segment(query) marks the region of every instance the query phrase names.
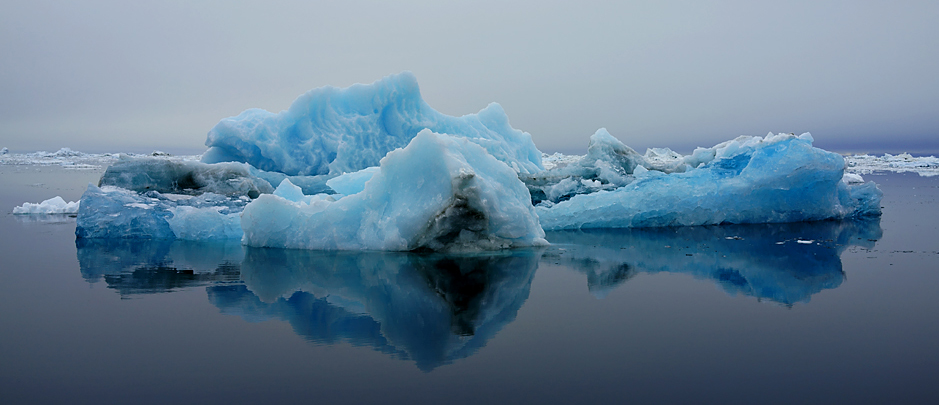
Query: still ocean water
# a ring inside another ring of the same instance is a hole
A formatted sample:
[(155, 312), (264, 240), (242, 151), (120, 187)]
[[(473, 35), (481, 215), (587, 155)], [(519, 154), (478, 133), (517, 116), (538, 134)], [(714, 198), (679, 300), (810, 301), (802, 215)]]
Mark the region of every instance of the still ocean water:
[(665, 403), (939, 403), (939, 178), (905, 174), (867, 175), (885, 191), (883, 217), (875, 221), (549, 233), (550, 248), (468, 256), (299, 251), (245, 248), (236, 243), (134, 242), (123, 241), (75, 243), (73, 217), (36, 218), (10, 215), (13, 206), (57, 196), (76, 201), (87, 183), (96, 181), (101, 170), (69, 170), (53, 166), (0, 166), (0, 264), (0, 403), (585, 403), (608, 402)]

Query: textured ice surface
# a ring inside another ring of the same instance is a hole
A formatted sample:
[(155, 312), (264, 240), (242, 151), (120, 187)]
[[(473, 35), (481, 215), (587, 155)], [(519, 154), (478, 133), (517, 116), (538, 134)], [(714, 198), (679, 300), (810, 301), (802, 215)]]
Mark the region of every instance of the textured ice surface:
[(99, 182), (99, 186), (114, 186), (138, 192), (156, 191), (162, 193), (169, 193), (197, 195), (209, 192), (230, 196), (248, 196), (254, 199), (262, 193), (271, 193), (274, 189), (269, 182), (253, 175), (248, 164), (232, 162), (209, 164), (193, 161), (173, 161), (155, 158), (124, 158), (107, 168)]
[(78, 211), (80, 203), (79, 201), (67, 202), (60, 196), (56, 196), (56, 197), (42, 201), (41, 203), (31, 203), (27, 202), (20, 206), (14, 207), (13, 214), (76, 214)]
[(339, 194), (348, 195), (355, 194), (364, 190), (366, 182), (372, 178), (376, 174), (380, 171), (377, 166), (368, 168), (355, 172), (347, 173), (331, 179), (326, 182), (327, 186), (334, 190)]
[(177, 194), (166, 194), (155, 191), (140, 193), (117, 187), (109, 186), (99, 187), (90, 184), (82, 197), (77, 219), (76, 234), (77, 238), (125, 238), (206, 240), (213, 239), (236, 239), (242, 236), (239, 214), (250, 199), (246, 197), (231, 197), (213, 193), (206, 193), (196, 196)]
[[(633, 170), (634, 181), (625, 186), (613, 190), (577, 195), (556, 204), (539, 204), (537, 210), (543, 229), (617, 228), (702, 225), (732, 223), (771, 223), (809, 221), (880, 214), (881, 191), (872, 183), (850, 185), (843, 181), (844, 159), (839, 155), (812, 147), (811, 135), (770, 135), (764, 137), (741, 137), (710, 148), (699, 148), (692, 154), (674, 160), (687, 166), (684, 172), (667, 173), (637, 165)], [(668, 167), (682, 167), (667, 161)]]
[(935, 176), (939, 175), (939, 158), (934, 156), (922, 157), (915, 157), (907, 153), (896, 155), (886, 154), (882, 156), (862, 155), (850, 155), (845, 157), (847, 165), (846, 170), (856, 173), (863, 174), (873, 173), (879, 171), (887, 171), (900, 173), (909, 172), (913, 172), (925, 177)]
[(59, 166), (71, 169), (97, 169), (112, 164), (123, 158), (134, 157), (157, 157), (164, 159), (178, 161), (191, 161), (200, 159), (201, 155), (187, 155), (175, 156), (156, 151), (148, 155), (125, 153), (107, 153), (99, 154), (79, 152), (68, 148), (62, 148), (55, 152), (47, 152), (43, 151), (28, 153), (14, 153), (0, 154), (0, 165), (16, 165)]
[(410, 250), (421, 249), (446, 250), (487, 249), (544, 244), (543, 233), (530, 202), (530, 195), (513, 170), (478, 145), (464, 138), (438, 134), (424, 129), (405, 148), (394, 151), (381, 160), (380, 170), (365, 183), (363, 191), (334, 200), (325, 196), (304, 197), (286, 180), (273, 195), (265, 194), (249, 204), (242, 214), (243, 242), (250, 246), (340, 250)]
[(228, 161), (246, 162), (261, 170), (282, 172), (291, 175), (318, 175), (348, 173), (378, 165), (380, 159), (394, 149), (404, 147), (422, 128), (465, 138), (480, 145), (495, 157), (522, 174), (541, 171), (541, 154), (535, 146), (529, 134), (512, 128), (502, 107), (494, 102), (478, 113), (457, 117), (447, 116), (432, 109), (421, 97), (416, 79), (409, 71), (397, 75), (389, 76), (369, 85), (358, 84), (344, 89), (325, 87), (312, 90), (296, 99), (289, 109), (276, 114), (260, 109), (249, 109), (234, 117), (223, 119), (209, 132), (206, 143), (209, 148), (201, 160), (208, 163)]

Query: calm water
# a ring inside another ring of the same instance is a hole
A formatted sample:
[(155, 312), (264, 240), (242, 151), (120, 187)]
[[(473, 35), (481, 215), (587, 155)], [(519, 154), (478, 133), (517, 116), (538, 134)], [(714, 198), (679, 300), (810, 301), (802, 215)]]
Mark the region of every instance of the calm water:
[[(908, 175), (868, 175), (885, 190), (884, 217), (875, 221), (550, 233), (551, 248), (458, 256), (375, 253), (336, 253), (245, 248), (236, 243), (98, 241), (75, 243), (73, 218), (61, 217), (41, 221), (7, 214), (0, 216), (2, 267), (0, 274), (0, 403), (245, 403), (272, 402), (369, 403), (570, 403), (574, 402), (851, 403), (923, 403), (939, 401), (939, 181)], [(58, 194), (74, 201), (99, 172), (8, 166), (0, 168), (0, 209), (6, 212), (25, 201), (37, 202)]]

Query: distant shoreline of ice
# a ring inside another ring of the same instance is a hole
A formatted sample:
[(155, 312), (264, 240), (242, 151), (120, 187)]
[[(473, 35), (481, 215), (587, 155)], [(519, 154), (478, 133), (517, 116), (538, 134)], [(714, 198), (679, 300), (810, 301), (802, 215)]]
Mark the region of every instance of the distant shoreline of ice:
[[(40, 151), (29, 153), (0, 153), (0, 165), (13, 166), (29, 165), (44, 166), (60, 166), (67, 169), (86, 170), (102, 169), (119, 160), (121, 156), (132, 157), (155, 157), (178, 161), (199, 161), (202, 155), (172, 155), (159, 151), (155, 151), (149, 154), (123, 153), (104, 153), (98, 154), (76, 151), (69, 148), (62, 148), (55, 152)], [(865, 175), (880, 172), (906, 173), (911, 172), (924, 177), (939, 176), (939, 156), (913, 156), (908, 153), (894, 154), (886, 153), (882, 155), (860, 154), (844, 154), (846, 173)], [(568, 155), (560, 153), (543, 154), (543, 165), (548, 169), (561, 165), (580, 160), (584, 155)]]

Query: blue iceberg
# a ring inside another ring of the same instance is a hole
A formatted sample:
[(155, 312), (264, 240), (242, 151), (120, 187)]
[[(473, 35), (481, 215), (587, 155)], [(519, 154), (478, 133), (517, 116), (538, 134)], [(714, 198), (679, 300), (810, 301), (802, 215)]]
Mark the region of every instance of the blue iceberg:
[(255, 109), (223, 120), (210, 131), (202, 161), (178, 161), (165, 157), (122, 159), (108, 169), (98, 186), (89, 186), (80, 203), (76, 233), (79, 238), (240, 239), (248, 246), (332, 250), (399, 250), (469, 251), (545, 245), (544, 230), (599, 228), (629, 228), (838, 220), (879, 215), (882, 194), (875, 184), (846, 173), (842, 156), (813, 147), (811, 134), (770, 134), (765, 137), (740, 137), (684, 156), (662, 147), (640, 154), (601, 128), (591, 137), (586, 156), (541, 155), (529, 134), (512, 128), (502, 108), (494, 103), (476, 114), (451, 118), (432, 109), (422, 100), (414, 76), (404, 72), (368, 85), (315, 89), (297, 99), (289, 109), (277, 114)]

